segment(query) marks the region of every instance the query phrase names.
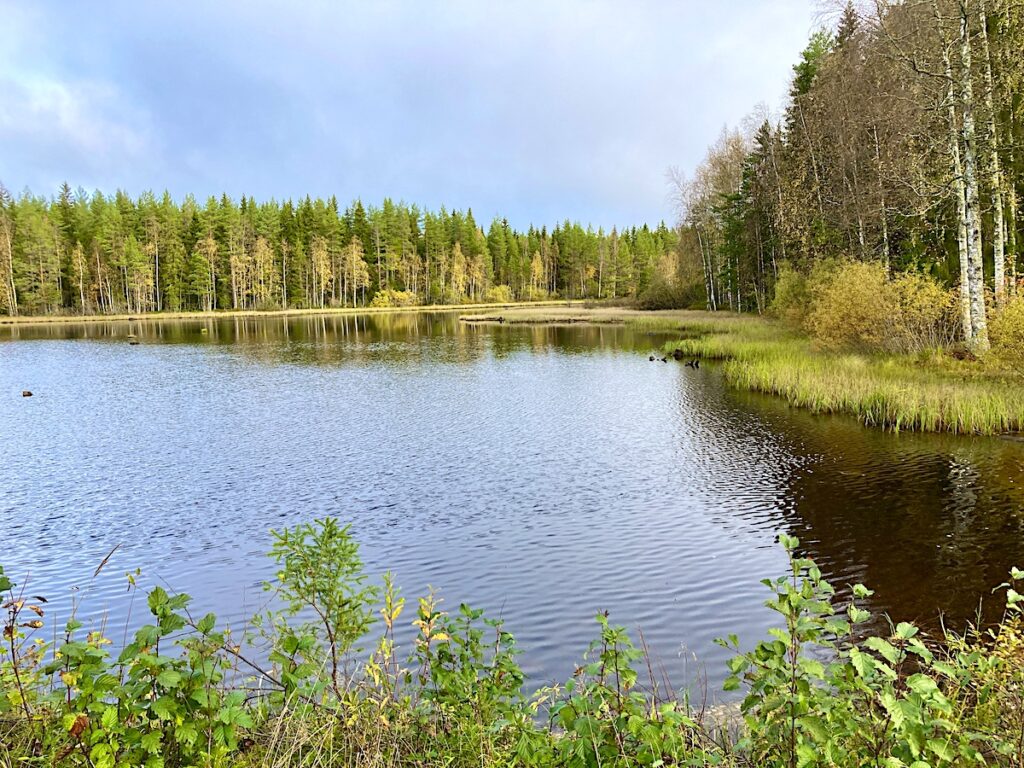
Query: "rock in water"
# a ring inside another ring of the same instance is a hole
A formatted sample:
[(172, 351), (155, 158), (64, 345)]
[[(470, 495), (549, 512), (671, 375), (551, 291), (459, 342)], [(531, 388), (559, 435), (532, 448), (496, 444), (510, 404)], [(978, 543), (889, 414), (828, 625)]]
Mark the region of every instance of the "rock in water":
[(32, 391), (27, 390), (23, 390), (22, 393), (22, 397), (32, 397), (33, 395)]

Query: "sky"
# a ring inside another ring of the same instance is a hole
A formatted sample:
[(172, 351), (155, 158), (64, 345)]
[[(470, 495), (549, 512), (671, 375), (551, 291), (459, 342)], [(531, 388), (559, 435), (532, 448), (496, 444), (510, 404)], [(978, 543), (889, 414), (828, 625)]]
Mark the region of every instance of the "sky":
[(373, 205), (388, 197), (431, 208), (472, 208), (478, 222), (504, 215), (517, 228), (573, 220), (609, 228), (674, 218), (666, 173), (671, 166), (691, 172), (725, 125), (735, 126), (760, 103), (781, 107), (797, 55), (820, 20), (814, 0), (619, 0), (339, 2), (276, 3), (247, 0), (152, 2), (58, 2), (47, 0), (0, 0), (0, 182), (13, 191), (52, 195), (62, 182), (108, 193), (168, 189), (174, 196), (247, 195), (262, 199), (336, 195), (343, 204), (358, 197)]

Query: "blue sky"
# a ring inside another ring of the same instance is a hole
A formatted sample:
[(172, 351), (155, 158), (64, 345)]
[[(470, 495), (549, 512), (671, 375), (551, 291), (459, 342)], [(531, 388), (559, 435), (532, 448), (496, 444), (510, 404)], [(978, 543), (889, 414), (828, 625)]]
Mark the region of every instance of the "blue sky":
[(64, 2), (0, 0), (0, 180), (11, 190), (51, 194), (63, 180), (91, 189), (170, 190), (175, 197), (226, 193), (280, 199), (308, 194), (378, 202), (386, 196), (427, 206), (472, 207), (479, 221), (505, 214), (514, 225), (551, 224), (566, 218), (606, 226), (672, 219), (665, 174), (670, 165), (690, 171), (725, 124), (736, 125), (760, 101), (777, 108), (788, 86), (792, 65), (818, 19), (814, 0), (741, 0), (482, 2), (191, 2)]

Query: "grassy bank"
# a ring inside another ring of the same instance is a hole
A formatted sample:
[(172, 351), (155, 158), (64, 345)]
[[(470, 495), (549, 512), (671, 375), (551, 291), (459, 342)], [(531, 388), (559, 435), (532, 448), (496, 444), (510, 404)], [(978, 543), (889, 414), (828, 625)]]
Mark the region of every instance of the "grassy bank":
[[(82, 634), (79, 622), (48, 628), (46, 600), (28, 585), (16, 585), (0, 570), (4, 632), (0, 661), (0, 765), (175, 768), (187, 766), (565, 766), (569, 768), (644, 766), (885, 766), (1022, 765), (1024, 752), (1024, 641), (1021, 630), (1023, 572), (1015, 570), (1001, 591), (1007, 609), (1002, 624), (983, 634), (926, 638), (913, 625), (900, 623), (884, 636), (862, 638), (870, 590), (855, 585), (852, 599), (839, 601), (812, 561), (799, 558), (797, 540), (780, 536), (791, 557), (789, 574), (764, 582), (779, 628), (752, 651), (742, 652), (735, 636), (721, 642), (735, 652), (725, 686), (743, 699), (730, 718), (704, 705), (705, 699), (670, 690), (624, 629), (598, 614), (594, 640), (570, 682), (527, 695), (514, 637), (504, 626), (465, 605), (447, 613), (436, 595), (423, 596), (410, 611), (388, 576), (380, 589), (369, 585), (348, 530), (329, 518), (275, 534), (271, 554), (279, 570), (272, 586), (274, 611), (256, 619), (242, 636), (219, 626), (215, 615), (191, 615), (188, 597), (156, 588), (147, 595), (148, 620), (113, 658), (106, 634)], [(393, 630), (401, 623), (412, 623), (417, 633), (409, 649), (398, 648)]]
[(525, 307), (539, 307), (552, 308), (582, 305), (579, 301), (558, 300), (534, 302), (465, 304), (455, 305), (421, 305), (405, 307), (350, 307), (274, 310), (228, 310), (173, 312), (158, 312), (126, 314), (60, 315), (38, 315), (0, 316), (0, 325), (68, 324), (106, 322), (143, 321), (173, 321), (182, 320), (267, 317), (284, 318), (314, 315), (345, 315), (382, 314), (400, 312), (430, 312), (517, 309)]
[(792, 405), (823, 413), (849, 414), (869, 425), (894, 429), (980, 434), (994, 434), (1024, 430), (1024, 380), (988, 366), (984, 361), (962, 361), (938, 352), (918, 356), (823, 352), (815, 347), (810, 339), (777, 322), (753, 316), (691, 311), (644, 312), (612, 308), (534, 308), (473, 316), (475, 322), (501, 320), (505, 323), (623, 323), (656, 331), (677, 332), (681, 338), (668, 344), (665, 352), (724, 361), (725, 378), (732, 386), (783, 397)]

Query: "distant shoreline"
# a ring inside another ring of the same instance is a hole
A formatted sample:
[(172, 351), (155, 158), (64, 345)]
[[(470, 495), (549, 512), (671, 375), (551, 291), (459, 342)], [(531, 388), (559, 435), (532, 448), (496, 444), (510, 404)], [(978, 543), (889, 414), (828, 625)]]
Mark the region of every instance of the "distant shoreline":
[(404, 312), (439, 312), (476, 310), (513, 309), (531, 307), (565, 307), (582, 306), (585, 300), (557, 300), (552, 301), (442, 305), (420, 305), (405, 307), (357, 307), (268, 310), (228, 310), (105, 314), (40, 316), (34, 315), (0, 317), (0, 326), (12, 326), (120, 322), (151, 322), (184, 320), (279, 317), (284, 318), (318, 315), (345, 315), (384, 314)]

